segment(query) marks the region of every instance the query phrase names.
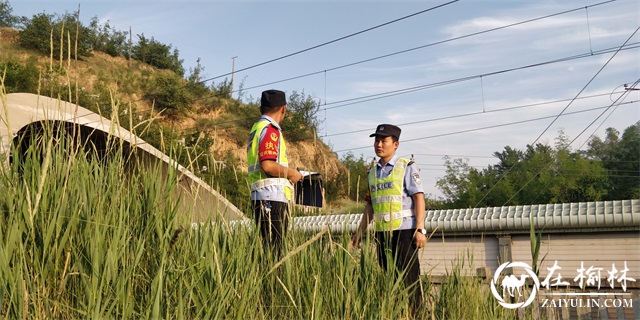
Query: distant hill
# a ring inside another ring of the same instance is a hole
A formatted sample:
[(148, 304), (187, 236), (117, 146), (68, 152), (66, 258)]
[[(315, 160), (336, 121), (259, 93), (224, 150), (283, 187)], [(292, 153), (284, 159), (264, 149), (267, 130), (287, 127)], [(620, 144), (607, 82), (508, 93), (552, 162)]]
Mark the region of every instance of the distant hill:
[[(99, 51), (92, 51), (90, 57), (84, 57), (79, 60), (60, 60), (21, 48), (18, 44), (19, 34), (17, 30), (0, 27), (0, 66), (7, 67), (8, 80), (13, 75), (14, 82), (6, 81), (5, 86), (8, 93), (23, 87), (30, 88), (27, 81), (37, 81), (40, 94), (73, 102), (109, 118), (113, 117), (113, 111), (118, 111), (118, 118), (124, 127), (133, 126), (141, 137), (161, 150), (175, 142), (187, 147), (199, 144), (205, 147), (217, 162), (228, 170), (246, 173), (246, 155), (247, 139), (250, 128), (259, 115), (255, 103), (246, 104), (230, 98), (217, 96), (206, 92), (199, 96), (190, 95), (189, 104), (179, 110), (169, 109), (159, 113), (158, 107), (163, 88), (159, 81), (163, 79), (174, 79), (178, 83), (173, 87), (167, 85), (167, 89), (182, 90), (188, 87), (189, 82), (167, 70), (160, 70), (138, 61), (130, 61), (122, 57), (114, 57)], [(325, 181), (337, 180), (346, 169), (331, 148), (318, 138), (311, 138), (300, 141), (288, 141), (287, 147), (290, 164), (295, 167), (321, 173)], [(309, 137), (315, 137), (315, 133), (309, 132)], [(149, 118), (154, 119), (149, 127)]]

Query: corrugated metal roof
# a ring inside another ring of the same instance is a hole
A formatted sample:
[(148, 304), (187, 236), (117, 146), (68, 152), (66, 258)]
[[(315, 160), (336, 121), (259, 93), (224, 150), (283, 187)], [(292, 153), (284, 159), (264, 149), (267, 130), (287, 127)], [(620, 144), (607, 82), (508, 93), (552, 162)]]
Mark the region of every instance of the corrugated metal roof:
[(606, 229), (610, 228), (617, 229), (623, 228), (640, 229), (640, 199), (628, 200), (569, 203), (495, 207), (483, 208), (426, 211), (425, 227), (431, 230), (437, 228), (446, 232), (495, 231), (529, 230), (532, 222), (536, 231), (578, 229)]
[[(615, 230), (640, 230), (640, 199), (627, 200), (532, 205), (461, 209), (441, 210), (430, 210), (426, 211), (425, 226), (429, 231), (435, 230), (452, 233), (476, 233), (529, 232), (531, 220), (533, 221), (535, 230), (543, 232), (564, 231), (583, 231), (608, 229)], [(344, 215), (316, 216), (300, 217), (294, 218), (293, 229), (311, 232), (318, 232), (328, 227), (335, 232), (354, 232), (360, 222), (362, 214), (348, 214)], [(373, 224), (369, 224), (370, 230)]]

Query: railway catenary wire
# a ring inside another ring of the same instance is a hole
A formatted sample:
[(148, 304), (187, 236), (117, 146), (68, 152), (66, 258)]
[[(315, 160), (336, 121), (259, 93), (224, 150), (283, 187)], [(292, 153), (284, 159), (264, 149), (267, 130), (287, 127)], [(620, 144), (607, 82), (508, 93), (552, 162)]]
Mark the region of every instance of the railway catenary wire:
[[(432, 119), (431, 121), (433, 121)], [(555, 120), (554, 119), (554, 121), (555, 121)]]
[[(305, 74), (258, 85), (243, 88), (243, 90), (248, 90), (271, 85), (316, 75), (349, 67), (398, 55), (422, 49), (455, 41), (480, 35), (521, 25), (533, 22), (574, 12), (581, 10), (606, 4), (616, 1), (617, 0), (611, 0), (576, 8), (555, 13), (521, 21), (493, 28), (467, 34), (460, 36), (438, 41), (423, 45), (374, 57), (326, 69)], [(235, 90), (232, 92), (237, 92), (241, 90)]]
[[(520, 124), (537, 121), (556, 118), (559, 116), (557, 115), (552, 115), (550, 116), (540, 117), (505, 123), (494, 125), (462, 130), (457, 131), (421, 137), (417, 138), (403, 139), (403, 143), (405, 143), (447, 136), (483, 130), (490, 129), (507, 126)], [(603, 106), (599, 107), (596, 107), (562, 114), (561, 116), (565, 116), (583, 113), (592, 111), (597, 110), (609, 108), (609, 106)], [(337, 153), (368, 148), (372, 147), (368, 145), (367, 146), (363, 146), (344, 149), (333, 151)], [(640, 100), (635, 100), (633, 101), (626, 102), (622, 105), (628, 105), (640, 102)]]
[[(456, 83), (493, 75), (500, 74), (557, 63), (579, 59), (593, 57), (608, 53), (615, 52), (618, 48), (609, 48), (598, 51), (592, 52), (536, 63), (523, 66), (495, 71), (487, 73), (453, 79), (441, 82), (427, 84), (371, 95), (335, 102), (333, 103), (339, 103), (351, 101), (347, 104), (331, 107), (332, 109), (376, 100), (386, 98), (392, 96), (413, 92)], [(239, 123), (247, 121), (247, 117), (235, 120), (226, 120), (223, 122), (211, 124), (216, 125), (230, 123)], [(635, 43), (625, 46), (622, 50), (628, 50), (640, 48), (640, 43)], [(242, 126), (240, 125), (229, 125), (221, 128), (226, 129)], [(184, 128), (186, 130), (197, 128), (195, 126)], [(317, 111), (319, 112), (329, 108), (321, 108)], [(459, 115), (452, 118), (466, 116), (467, 115)], [(352, 102), (358, 99), (368, 99), (359, 101)], [(322, 137), (329, 136), (324, 134)], [(482, 111), (477, 114), (482, 114)]]
[[(356, 65), (393, 56), (404, 53), (437, 45), (453, 41), (467, 38), (520, 25), (544, 19), (574, 12), (580, 10), (615, 2), (617, 0), (610, 0), (586, 6), (563, 11), (510, 24), (477, 32), (472, 33), (432, 43), (425, 45), (391, 53), (389, 54), (355, 62), (304, 75), (256, 86), (255, 87), (263, 86), (301, 78), (330, 71), (336, 70)], [(392, 22), (401, 20), (434, 9), (430, 8), (383, 24), (378, 26), (387, 25)], [(218, 76), (202, 80), (197, 83), (200, 83), (216, 79), (221, 77), (230, 75), (232, 73), (229, 73)], [(266, 64), (268, 62), (263, 62), (247, 68), (239, 70), (233, 72), (234, 74), (257, 66)], [(221, 95), (217, 94), (213, 94), (197, 99), (196, 101), (212, 98)], [(285, 57), (291, 56), (294, 54), (289, 54), (284, 56), (270, 60), (271, 62), (283, 59)], [(317, 45), (298, 52), (305, 52), (310, 50), (310, 48), (316, 48), (322, 45)], [(141, 98), (124, 103), (135, 103), (144, 99)], [(356, 34), (353, 34), (339, 38), (340, 40)], [(373, 27), (366, 30), (372, 30), (377, 27)], [(335, 43), (338, 39), (330, 41)], [(245, 90), (250, 89), (245, 87)]]
[(301, 50), (276, 58), (263, 62), (246, 67), (230, 73), (226, 73), (221, 75), (205, 79), (199, 82), (205, 82), (213, 80), (258, 67), (263, 65), (277, 61), (324, 46), (333, 43), (379, 28), (417, 15), (435, 10), (449, 5), (459, 1), (460, 0), (453, 0), (448, 2), (434, 6), (424, 10), (381, 24), (366, 29), (361, 31), (357, 32), (326, 42)]
[[(420, 14), (432, 11), (439, 8), (444, 7), (459, 1), (461, 0), (453, 0), (448, 2), (425, 9), (387, 22), (353, 33), (316, 45), (291, 53), (252, 65), (251, 66), (236, 70), (230, 73), (226, 73), (218, 76), (212, 77), (194, 82), (195, 83), (202, 83), (206, 82), (227, 76), (248, 70), (271, 63), (306, 52), (355, 36), (361, 34), (401, 21)], [(219, 96), (219, 94), (214, 94), (196, 100), (196, 101), (208, 98)], [(144, 100), (144, 98), (140, 98), (130, 101), (124, 103), (133, 103)], [(179, 88), (184, 88), (189, 85), (185, 85)], [(617, 0), (608, 0), (612, 2)]]
[[(583, 133), (605, 113), (614, 105), (616, 105), (614, 111), (618, 108), (624, 99), (628, 95), (627, 91), (624, 96), (620, 96), (616, 101), (612, 102), (611, 106), (607, 108), (595, 119), (579, 134), (567, 145), (569, 146), (575, 142), (579, 136)], [(510, 201), (518, 194), (541, 173), (545, 170), (549, 169), (552, 163), (550, 162), (544, 166), (535, 174), (502, 205), (506, 205)], [(624, 178), (631, 177), (640, 177), (640, 175), (631, 175), (633, 174), (625, 175), (613, 175), (609, 174), (608, 177), (620, 177)], [(493, 188), (493, 186), (485, 195), (476, 205), (480, 202), (490, 193)], [(537, 200), (540, 195), (540, 193), (537, 194), (533, 201)], [(560, 176), (569, 175), (560, 171)], [(634, 89), (640, 79), (639, 78), (634, 84)], [(551, 181), (550, 181), (545, 184), (545, 188), (549, 185)], [(584, 144), (578, 148), (578, 151), (581, 150)], [(506, 172), (508, 173), (514, 166), (513, 166)], [(585, 141), (588, 141), (593, 135), (592, 135)], [(637, 171), (629, 171), (631, 174)], [(619, 172), (624, 172), (619, 170), (613, 170)], [(617, 103), (619, 99), (621, 99), (619, 103)], [(502, 176), (501, 178), (498, 182), (502, 180)]]
[[(609, 64), (640, 29), (638, 26), (631, 34), (593, 76), (587, 82), (567, 105), (551, 122), (531, 144), (534, 145), (553, 124), (561, 116), (562, 116), (575, 100), (598, 76)], [(578, 135), (571, 141), (570, 145), (599, 118), (608, 110), (620, 100), (622, 102), (624, 98), (628, 95), (630, 91), (627, 91), (621, 95), (600, 115), (591, 123)], [(497, 184), (505, 178), (503, 177), (510, 172), (513, 167), (512, 165), (499, 179), (474, 206), (475, 207), (484, 200), (489, 193), (494, 189)], [(523, 186), (510, 197), (505, 203), (507, 203), (514, 197), (543, 170), (550, 165), (544, 167)], [(634, 89), (640, 79), (635, 82), (633, 87)], [(618, 103), (619, 106), (622, 103)], [(517, 164), (520, 161), (516, 161)]]

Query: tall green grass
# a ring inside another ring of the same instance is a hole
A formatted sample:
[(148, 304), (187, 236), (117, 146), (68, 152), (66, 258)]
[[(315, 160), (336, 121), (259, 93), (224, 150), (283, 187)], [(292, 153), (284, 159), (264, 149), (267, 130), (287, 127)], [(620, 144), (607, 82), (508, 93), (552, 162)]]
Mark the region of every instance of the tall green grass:
[(349, 235), (335, 236), (326, 230), (317, 234), (291, 232), (286, 239), (284, 257), (278, 260), (264, 247), (257, 231), (244, 227), (226, 228), (220, 221), (210, 220), (197, 229), (190, 227), (190, 212), (179, 212), (178, 173), (172, 170), (165, 172), (159, 167), (144, 167), (116, 141), (109, 143), (106, 158), (95, 157), (89, 148), (80, 148), (63, 133), (46, 127), (42, 135), (34, 141), (23, 155), (14, 149), (13, 162), (0, 168), (0, 318), (23, 319), (133, 318), (200, 319), (399, 319), (417, 318), (434, 319), (512, 319), (515, 315), (497, 305), (486, 287), (454, 268), (443, 285), (430, 285), (427, 276), (422, 287), (426, 299), (423, 309), (417, 315), (409, 311), (408, 292), (402, 281), (378, 267), (372, 240), (366, 239), (361, 250), (348, 249)]
[[(16, 161), (0, 173), (0, 188), (4, 191), (0, 197), (0, 315), (4, 318), (53, 318), (64, 319), (87, 318), (163, 318), (334, 319), (409, 318), (407, 291), (399, 280), (384, 272), (378, 267), (372, 245), (358, 251), (348, 251), (348, 237), (334, 238), (327, 232), (314, 235), (292, 233), (287, 240), (287, 255), (279, 261), (264, 251), (259, 235), (255, 231), (238, 227), (231, 232), (214, 222), (198, 229), (184, 228), (189, 221), (177, 212), (175, 173), (170, 171), (166, 179), (157, 168), (127, 172), (126, 157), (118, 156), (103, 160), (88, 157), (80, 148), (72, 153), (73, 147), (54, 136), (44, 137), (41, 144), (34, 144), (20, 162)], [(459, 277), (454, 276), (434, 299), (437, 310), (430, 310), (436, 318), (448, 318), (452, 315), (468, 318), (495, 317), (495, 310), (472, 310), (469, 314), (451, 313), (447, 306), (455, 301), (468, 303), (478, 291), (475, 287), (461, 286)], [(474, 297), (482, 303), (487, 303), (488, 295)], [(425, 307), (424, 318), (430, 315)]]
[[(459, 256), (455, 261), (451, 261), (446, 275), (441, 284), (432, 287), (429, 293), (433, 312), (432, 318), (443, 319), (524, 319), (516, 317), (516, 312), (504, 308), (498, 304), (492, 294), (489, 286), (482, 279), (470, 274), (470, 268), (464, 268), (468, 265), (474, 265), (473, 260), (473, 252), (467, 251), (464, 256)], [(525, 319), (534, 319), (530, 314)]]
[[(277, 259), (264, 249), (258, 232), (245, 227), (228, 228), (211, 213), (211, 219), (195, 230), (190, 227), (191, 212), (180, 212), (177, 172), (157, 167), (144, 167), (117, 140), (109, 141), (105, 158), (95, 157), (89, 148), (79, 148), (75, 141), (67, 140), (64, 133), (47, 126), (24, 153), (13, 150), (13, 162), (9, 164), (6, 155), (0, 156), (0, 318), (15, 319), (159, 319), (406, 319), (410, 318), (439, 319), (516, 319), (515, 313), (500, 307), (485, 286), (472, 276), (463, 275), (464, 260), (451, 270), (442, 285), (432, 285), (427, 274), (420, 289), (424, 291), (425, 307), (416, 314), (409, 312), (408, 291), (402, 280), (378, 267), (372, 241), (368, 237), (360, 250), (347, 249), (350, 235), (335, 236), (326, 231), (316, 234), (291, 232), (285, 242), (284, 258)], [(0, 81), (1, 112), (7, 114), (4, 84)], [(129, 129), (135, 132), (131, 118)]]

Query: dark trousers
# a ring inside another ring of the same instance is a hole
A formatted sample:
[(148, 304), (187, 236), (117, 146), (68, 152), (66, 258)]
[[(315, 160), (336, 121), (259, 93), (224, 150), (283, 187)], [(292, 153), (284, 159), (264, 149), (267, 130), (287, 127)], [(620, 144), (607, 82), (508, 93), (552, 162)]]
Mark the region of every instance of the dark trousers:
[(404, 270), (404, 281), (406, 286), (413, 286), (410, 296), (410, 300), (411, 307), (415, 310), (419, 309), (422, 299), (422, 291), (419, 284), (420, 276), (420, 265), (418, 259), (418, 249), (416, 246), (414, 238), (415, 229), (406, 229), (408, 230), (381, 231), (375, 232), (377, 244), (377, 252), (379, 264), (386, 272), (390, 266), (396, 274)]
[(269, 246), (276, 257), (280, 257), (284, 240), (288, 226), (288, 204), (283, 202), (258, 200), (256, 201), (252, 201), (252, 205), (256, 224), (258, 227), (263, 240)]

